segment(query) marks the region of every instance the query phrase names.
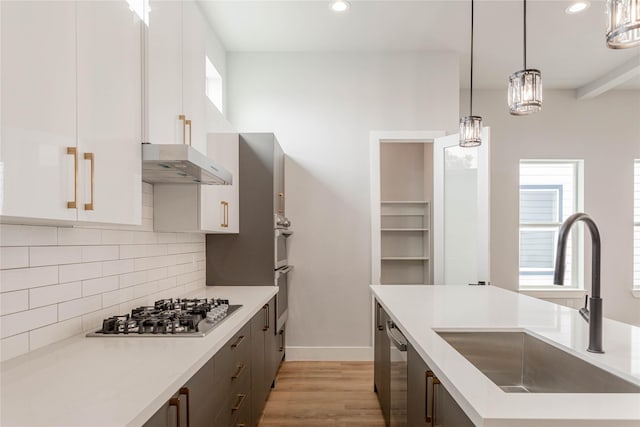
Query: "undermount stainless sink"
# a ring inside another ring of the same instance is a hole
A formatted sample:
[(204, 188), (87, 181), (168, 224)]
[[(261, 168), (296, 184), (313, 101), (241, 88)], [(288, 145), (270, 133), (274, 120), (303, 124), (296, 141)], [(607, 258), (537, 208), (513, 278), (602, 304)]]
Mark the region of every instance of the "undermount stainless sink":
[(515, 393), (640, 393), (640, 386), (621, 378), (523, 332), (451, 332), (437, 332), (441, 337), (478, 369), (505, 392)]

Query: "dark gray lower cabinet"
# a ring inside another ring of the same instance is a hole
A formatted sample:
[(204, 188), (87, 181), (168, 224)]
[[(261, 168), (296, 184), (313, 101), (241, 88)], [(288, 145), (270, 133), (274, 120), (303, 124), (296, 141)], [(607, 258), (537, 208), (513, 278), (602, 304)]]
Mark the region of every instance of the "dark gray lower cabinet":
[(253, 426), (257, 427), (270, 390), (275, 384), (275, 378), (284, 354), (284, 329), (281, 335), (276, 333), (276, 326), (275, 297), (267, 304), (251, 319), (252, 343), (252, 365), (257, 367), (253, 370), (251, 380), (253, 397), (251, 408)]
[(412, 346), (408, 344), (407, 349), (408, 381), (407, 386), (407, 426), (416, 427), (424, 426), (435, 427), (473, 427), (474, 425), (457, 403)]
[(386, 425), (390, 425), (390, 346), (391, 344), (386, 332), (385, 325), (389, 317), (376, 299), (375, 304), (374, 345), (374, 390), (377, 394), (378, 400), (383, 413)]
[(244, 427), (257, 426), (284, 353), (284, 329), (281, 336), (275, 332), (275, 299), (272, 299), (246, 324), (193, 376), (145, 423), (143, 427)]
[(194, 427), (207, 426), (211, 426), (215, 415), (214, 396), (212, 392), (214, 385), (214, 359), (212, 358), (168, 401), (145, 423), (145, 427), (178, 427), (189, 426)]

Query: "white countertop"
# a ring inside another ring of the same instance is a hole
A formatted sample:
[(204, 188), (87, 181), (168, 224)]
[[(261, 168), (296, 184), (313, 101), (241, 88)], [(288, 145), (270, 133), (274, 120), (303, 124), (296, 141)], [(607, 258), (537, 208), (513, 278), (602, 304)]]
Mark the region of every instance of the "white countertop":
[(604, 354), (594, 354), (586, 351), (588, 343), (588, 326), (575, 310), (492, 286), (448, 286), (372, 285), (372, 292), (399, 328), (469, 417), (479, 427), (528, 427), (535, 426), (572, 427), (599, 426), (603, 427), (640, 426), (640, 394), (526, 393), (505, 393), (439, 336), (433, 330), (491, 330), (524, 331), (601, 368), (640, 385), (640, 328), (604, 318), (603, 337)]
[(148, 338), (117, 337), (101, 338), (75, 337), (2, 363), (0, 372), (1, 406), (0, 424), (4, 427), (67, 426), (140, 426), (145, 422), (245, 324), (277, 293), (277, 286), (225, 287), (214, 286), (188, 294), (189, 297), (228, 298), (232, 304), (243, 304), (242, 308), (233, 313), (205, 337)]

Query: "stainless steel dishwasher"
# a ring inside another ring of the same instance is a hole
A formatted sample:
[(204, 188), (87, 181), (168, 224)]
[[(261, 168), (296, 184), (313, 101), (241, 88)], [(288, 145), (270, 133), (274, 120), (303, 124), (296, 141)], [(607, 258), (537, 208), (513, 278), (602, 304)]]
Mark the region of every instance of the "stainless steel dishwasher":
[(401, 332), (392, 321), (387, 321), (386, 328), (386, 332), (390, 340), (390, 427), (407, 427), (407, 340)]

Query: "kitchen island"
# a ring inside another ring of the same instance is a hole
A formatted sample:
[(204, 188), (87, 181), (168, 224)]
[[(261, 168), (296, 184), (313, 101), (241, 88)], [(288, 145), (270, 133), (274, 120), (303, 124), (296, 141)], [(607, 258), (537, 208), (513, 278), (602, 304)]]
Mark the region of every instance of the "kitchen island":
[(0, 372), (1, 406), (0, 425), (8, 427), (21, 426), (123, 426), (140, 426), (146, 422), (174, 393), (215, 355), (277, 292), (277, 286), (226, 287), (212, 286), (179, 297), (200, 298), (225, 298), (243, 306), (203, 337), (131, 337), (87, 338), (83, 334), (2, 363)]
[(640, 328), (604, 318), (603, 345), (605, 354), (594, 354), (586, 351), (588, 343), (588, 326), (575, 310), (491, 286), (457, 286), (371, 285), (372, 293), (392, 320), (474, 425), (486, 427), (519, 427), (542, 426), (566, 427), (589, 426), (613, 427), (620, 426), (640, 426), (640, 393), (507, 393), (502, 390), (443, 339), (436, 331), (510, 331), (525, 332), (547, 343), (632, 383), (640, 386)]

